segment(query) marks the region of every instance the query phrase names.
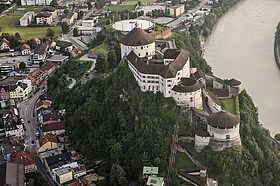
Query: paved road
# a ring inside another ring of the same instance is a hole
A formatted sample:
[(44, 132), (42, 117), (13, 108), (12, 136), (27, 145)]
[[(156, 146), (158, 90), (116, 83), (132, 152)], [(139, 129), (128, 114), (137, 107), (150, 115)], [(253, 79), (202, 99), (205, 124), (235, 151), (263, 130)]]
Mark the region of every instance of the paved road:
[(76, 83), (76, 80), (73, 78), (69, 77), (68, 73), (66, 77), (67, 77), (67, 80), (70, 80), (71, 78), (72, 82), (68, 87), (70, 89), (72, 89)]
[(193, 13), (202, 8), (208, 1), (209, 0), (204, 0), (202, 1), (194, 8), (190, 10), (187, 11), (189, 12), (182, 14), (184, 15), (182, 15), (177, 19), (173, 21), (166, 25), (167, 26), (168, 26), (172, 29), (176, 27), (183, 21), (184, 21), (185, 17), (185, 15), (189, 13)]
[(83, 17), (84, 18), (78, 21), (78, 22), (74, 24), (68, 33), (63, 35), (61, 38), (61, 40), (69, 41), (69, 42), (73, 43), (75, 47), (80, 48), (83, 50), (87, 50), (88, 49), (87, 45), (82, 42), (76, 38), (74, 37), (73, 36), (73, 32), (74, 28), (75, 28), (80, 25), (81, 25), (82, 21), (85, 20), (90, 17), (90, 16), (93, 12), (94, 11), (97, 9), (93, 8)]

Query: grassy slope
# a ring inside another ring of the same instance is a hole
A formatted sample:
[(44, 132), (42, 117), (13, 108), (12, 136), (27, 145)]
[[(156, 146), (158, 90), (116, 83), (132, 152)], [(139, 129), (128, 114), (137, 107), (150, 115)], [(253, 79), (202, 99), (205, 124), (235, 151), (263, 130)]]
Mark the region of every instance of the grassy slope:
[(196, 166), (189, 158), (187, 155), (181, 152), (177, 152), (176, 155), (176, 161), (174, 165), (172, 166), (178, 170), (182, 168), (191, 168)]
[(3, 33), (7, 33), (14, 34), (17, 32), (22, 36), (22, 39), (26, 40), (31, 39), (36, 37), (43, 38), (44, 38), (47, 30), (49, 28), (53, 29), (55, 32), (55, 36), (57, 36), (61, 34), (61, 27), (21, 27), (17, 26), (18, 23), (21, 16), (16, 16), (12, 15), (14, 16), (8, 16), (0, 17), (0, 25), (2, 28), (1, 32)]
[(126, 9), (133, 10), (134, 10), (136, 6), (134, 5), (111, 5), (106, 7), (105, 7), (101, 9), (98, 10), (100, 11), (104, 10), (117, 11), (121, 11)]
[(234, 114), (236, 113), (235, 108), (235, 99), (233, 98), (230, 98), (226, 99), (220, 100), (223, 108), (227, 111)]
[(18, 6), (12, 10), (12, 12), (17, 11), (19, 11), (25, 13), (29, 11), (34, 11), (36, 13), (42, 12), (41, 11), (43, 7), (44, 6), (33, 6), (29, 7), (23, 6)]

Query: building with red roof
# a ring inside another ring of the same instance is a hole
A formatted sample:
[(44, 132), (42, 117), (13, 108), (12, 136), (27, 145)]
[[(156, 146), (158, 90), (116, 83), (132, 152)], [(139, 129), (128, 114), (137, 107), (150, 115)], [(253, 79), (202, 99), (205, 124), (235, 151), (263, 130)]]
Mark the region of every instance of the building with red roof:
[(25, 174), (37, 171), (37, 168), (36, 163), (31, 154), (30, 151), (26, 150), (24, 151), (20, 151), (12, 154), (11, 157), (12, 161), (15, 163), (22, 163), (24, 164), (24, 168)]
[(44, 75), (49, 75), (53, 73), (55, 71), (55, 67), (56, 68), (54, 63), (53, 62), (49, 62), (47, 63), (40, 68), (40, 70), (41, 70), (46, 74)]
[(40, 148), (39, 146), (38, 151), (39, 153), (44, 152), (50, 150), (56, 149), (57, 147), (57, 139), (55, 135), (51, 133), (50, 133), (43, 136), (38, 140), (39, 142)]
[(66, 126), (65, 121), (56, 121), (58, 122), (54, 122), (43, 124), (42, 126), (43, 134), (45, 135), (51, 133), (55, 135), (59, 135), (65, 132)]
[(22, 56), (30, 55), (31, 53), (31, 47), (29, 45), (25, 44), (23, 44), (20, 48), (20, 49)]
[(5, 38), (3, 38), (0, 42), (0, 50), (9, 50), (10, 48), (10, 42)]
[(42, 108), (49, 108), (51, 105), (52, 101), (48, 100), (43, 100), (39, 101), (36, 105), (36, 110), (40, 110)]

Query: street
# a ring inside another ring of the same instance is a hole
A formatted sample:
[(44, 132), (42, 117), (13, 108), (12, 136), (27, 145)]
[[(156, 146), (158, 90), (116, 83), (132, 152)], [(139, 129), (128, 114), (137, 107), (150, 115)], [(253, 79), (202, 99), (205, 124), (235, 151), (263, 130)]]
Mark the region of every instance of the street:
[(208, 1), (209, 0), (204, 0), (202, 1), (194, 8), (190, 10), (187, 11), (189, 12), (182, 14), (184, 15), (182, 15), (177, 19), (173, 21), (166, 25), (167, 26), (171, 28), (172, 29), (176, 27), (183, 21), (184, 21), (186, 15), (190, 13), (193, 13), (202, 8)]

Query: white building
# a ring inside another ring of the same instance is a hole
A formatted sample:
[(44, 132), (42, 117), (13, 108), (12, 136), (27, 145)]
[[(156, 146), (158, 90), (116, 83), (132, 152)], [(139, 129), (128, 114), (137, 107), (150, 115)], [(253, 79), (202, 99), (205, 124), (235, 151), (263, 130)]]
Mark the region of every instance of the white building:
[(24, 56), (32, 54), (31, 53), (31, 47), (29, 45), (25, 44), (24, 44), (20, 47), (21, 55)]
[(34, 18), (34, 12), (32, 11), (27, 12), (26, 15), (25, 13), (23, 17), (21, 17), (19, 21), (20, 21), (20, 26), (27, 26), (31, 24)]
[(241, 142), (239, 132), (239, 128), (240, 120), (238, 116), (230, 113), (226, 111), (221, 111), (216, 113), (210, 114), (207, 118), (207, 131), (196, 131), (195, 136), (195, 149), (199, 152), (205, 147), (209, 145), (214, 151), (221, 151), (227, 148), (232, 147), (239, 147), (241, 146)]
[(30, 95), (31, 91), (32, 93), (33, 88), (31, 80), (25, 79), (20, 79), (22, 80), (19, 80), (18, 79), (17, 84), (22, 83), (26, 84), (28, 88), (28, 95)]
[(53, 1), (51, 0), (21, 0), (21, 5), (24, 6), (33, 6), (37, 5), (42, 6), (48, 5), (46, 6), (51, 5), (49, 4)]
[(39, 24), (46, 24), (51, 25), (53, 20), (52, 18), (52, 14), (47, 12), (42, 12), (44, 13), (40, 13), (36, 15), (36, 23)]
[(92, 20), (83, 20), (81, 24), (82, 25), (77, 27), (79, 35), (91, 35), (93, 34), (101, 31), (101, 27), (94, 27), (95, 23), (98, 21), (98, 17), (96, 17)]
[(140, 28), (136, 27), (121, 39), (121, 56), (127, 58), (129, 67), (135, 78), (139, 86), (141, 91), (150, 91), (163, 93), (164, 97), (173, 97), (178, 105), (189, 108), (192, 107), (202, 108), (202, 95), (201, 84), (200, 82), (190, 78), (190, 55), (186, 50), (180, 49), (168, 49), (163, 52), (155, 50), (155, 39), (143, 30)]

